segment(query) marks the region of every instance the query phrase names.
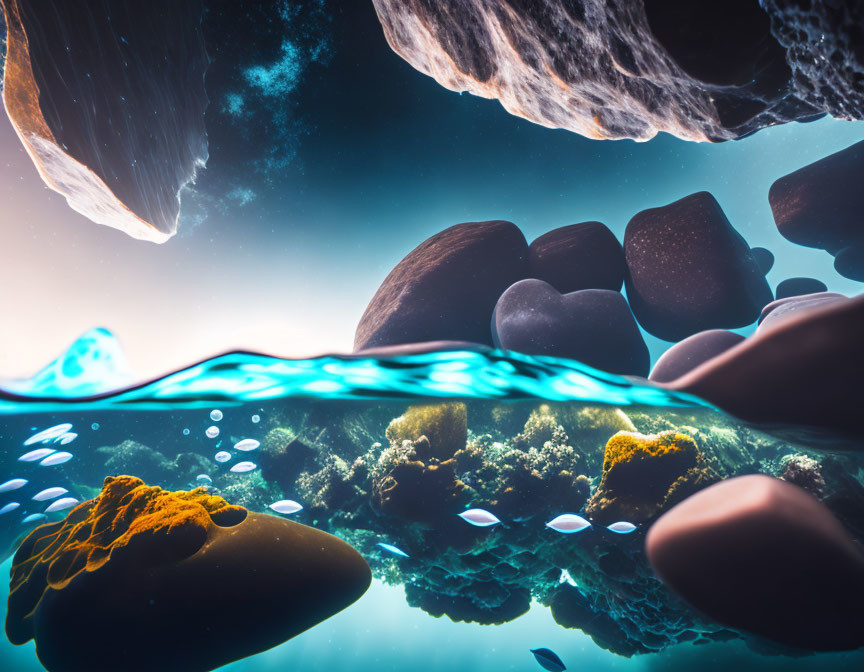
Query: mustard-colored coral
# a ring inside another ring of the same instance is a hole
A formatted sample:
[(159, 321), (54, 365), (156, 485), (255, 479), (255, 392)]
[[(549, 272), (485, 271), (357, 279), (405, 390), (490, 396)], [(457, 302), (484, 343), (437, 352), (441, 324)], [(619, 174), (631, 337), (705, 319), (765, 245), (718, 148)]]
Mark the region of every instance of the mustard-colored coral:
[(603, 467), (604, 474), (616, 466), (638, 460), (663, 457), (675, 453), (692, 452), (694, 456), (699, 453), (694, 440), (689, 435), (675, 431), (668, 431), (653, 435), (644, 435), (633, 432), (625, 432), (621, 431), (610, 438), (605, 447)]
[(465, 447), (467, 440), (467, 409), (464, 403), (455, 402), (430, 405), (420, 405), (412, 406), (401, 416), (390, 422), (385, 434), (391, 445), (400, 445), (405, 441), (415, 441), (424, 435), (427, 439), (430, 451), (430, 455), (417, 455), (424, 461), (430, 457), (434, 457), (440, 460), (446, 460)]
[[(246, 518), (246, 509), (228, 504), (223, 498), (209, 494), (202, 488), (186, 491), (172, 492), (144, 484), (142, 480), (130, 476), (106, 477), (101, 493), (94, 499), (81, 503), (70, 512), (64, 521), (40, 526), (30, 534), (16, 554), (11, 573), (10, 593), (14, 593), (28, 581), (38, 566), (48, 565), (47, 584), (56, 589), (64, 588), (79, 572), (97, 570), (111, 559), (112, 553), (130, 545), (145, 535), (168, 534), (180, 529), (197, 528), (204, 533), (213, 525), (234, 525)], [(205, 533), (196, 537), (203, 540)]]

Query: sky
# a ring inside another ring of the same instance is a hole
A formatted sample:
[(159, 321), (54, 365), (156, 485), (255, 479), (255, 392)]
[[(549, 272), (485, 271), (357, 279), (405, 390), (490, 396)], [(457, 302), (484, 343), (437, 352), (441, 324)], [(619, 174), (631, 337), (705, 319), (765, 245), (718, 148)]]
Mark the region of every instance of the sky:
[[(205, 33), (212, 62), (207, 76), (210, 159), (193, 187), (184, 194), (178, 235), (162, 245), (142, 242), (84, 219), (42, 184), (4, 114), (0, 116), (0, 316), (0, 378), (31, 375), (90, 327), (105, 326), (118, 336), (137, 375), (152, 376), (230, 349), (252, 349), (286, 357), (350, 351), (356, 324), (377, 287), (395, 264), (425, 238), (458, 222), (503, 219), (518, 223), (529, 241), (550, 229), (581, 221), (602, 220), (620, 237), (632, 215), (704, 189), (714, 193), (730, 220), (752, 246), (768, 246), (778, 259), (769, 277), (772, 286), (789, 276), (810, 275), (824, 280), (832, 290), (855, 295), (861, 285), (837, 276), (827, 253), (794, 246), (777, 234), (767, 201), (768, 188), (776, 178), (864, 138), (864, 123), (829, 120), (770, 128), (741, 141), (716, 145), (689, 143), (664, 135), (646, 143), (589, 140), (565, 131), (544, 128), (507, 114), (497, 102), (448, 91), (401, 60), (387, 45), (370, 3), (310, 1), (293, 8), (279, 3), (243, 4), (242, 17), (231, 3), (205, 17)], [(667, 344), (648, 338), (654, 358)]]

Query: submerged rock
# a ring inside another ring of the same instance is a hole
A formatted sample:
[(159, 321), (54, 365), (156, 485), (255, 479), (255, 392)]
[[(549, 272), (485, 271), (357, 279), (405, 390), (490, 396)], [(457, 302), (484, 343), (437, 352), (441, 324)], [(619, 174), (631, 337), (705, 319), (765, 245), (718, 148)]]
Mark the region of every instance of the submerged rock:
[(835, 256), (835, 269), (852, 279), (861, 279), (864, 275), (861, 271), (864, 261), (859, 254), (864, 248), (864, 230), (861, 226), (861, 214), (864, 209), (864, 191), (860, 186), (860, 176), (864, 171), (864, 142), (860, 142), (775, 180), (769, 191), (769, 199), (776, 225), (781, 235), (796, 244), (825, 250)]
[(763, 274), (767, 275), (773, 267), (775, 259), (773, 253), (768, 249), (761, 247), (755, 247), (751, 249), (751, 254), (759, 267)]
[(429, 238), (407, 255), (388, 275), (368, 305), (357, 327), (354, 343), (355, 351), (371, 348), (427, 341), (465, 341), (490, 345), (489, 324), (496, 301), (506, 288), (528, 275), (528, 248), (523, 234), (513, 223), (501, 221), (490, 221), (455, 225)]
[(617, 291), (598, 289), (588, 289), (561, 295), (549, 284), (540, 280), (530, 279), (513, 284), (500, 298), (494, 312), (493, 339), (502, 348), (531, 354), (571, 358), (603, 371), (619, 374), (647, 376), (649, 367), (649, 354), (643, 338), (624, 297)]
[(604, 289), (619, 291), (623, 285), (625, 270), (623, 250), (620, 243), (608, 227), (599, 222), (585, 222), (555, 229), (537, 238), (529, 245), (529, 262), (531, 276), (549, 283), (559, 292), (563, 294), (586, 289)]
[(744, 336), (730, 331), (716, 329), (701, 332), (693, 335), (677, 343), (664, 352), (657, 361), (652, 369), (649, 379), (656, 382), (668, 382), (681, 376), (705, 362), (746, 340)]
[(859, 50), (861, 2), (804, 4), (777, 0), (762, 4), (749, 0), (636, 0), (629, 2), (550, 0), (532, 2), (501, 0), (468, 3), (459, 1), (373, 0), (389, 46), (416, 69), (436, 79), (444, 87), (498, 100), (510, 113), (548, 127), (567, 129), (591, 138), (647, 140), (662, 131), (690, 141), (737, 139), (765, 127), (794, 120), (810, 120), (827, 113), (843, 118), (863, 118), (864, 110), (860, 86), (864, 60)]
[(645, 330), (663, 340), (677, 341), (704, 330), (738, 328), (754, 322), (763, 306), (772, 300), (772, 293), (746, 242), (731, 225), (714, 197), (709, 192), (698, 192), (665, 206), (642, 211), (631, 219), (625, 231), (624, 246), (627, 267), (626, 290), (634, 315)]
[(651, 528), (645, 542), (649, 561), (662, 581), (698, 609), (725, 624), (795, 648), (825, 651), (849, 650), (864, 646), (864, 633), (860, 626), (859, 609), (864, 597), (864, 555), (829, 509), (799, 487), (759, 474), (723, 481), (689, 498), (661, 517)]
[(403, 415), (391, 421), (386, 430), (386, 436), (392, 445), (398, 447), (406, 441), (416, 441), (422, 437), (426, 437), (428, 451), (420, 454), (421, 459), (435, 458), (439, 460), (446, 460), (465, 447), (467, 439), (467, 411), (464, 403), (453, 402), (430, 405), (417, 405), (409, 407)]
[(148, 2), (95, 0), (84, 5), (56, 0), (2, 0), (8, 32), (4, 87), (5, 108), (12, 123), (47, 186), (65, 197), (70, 207), (95, 222), (116, 228), (136, 238), (162, 243), (176, 233), (180, 192), (208, 158), (204, 117), (207, 101), (203, 77), (209, 63), (201, 29), (203, 7), (200, 1), (167, 3), (156, 12)]
[(824, 292), (779, 298), (764, 307), (758, 321), (757, 334), (775, 326), (781, 322), (793, 317), (800, 317), (806, 313), (831, 305), (848, 301), (850, 299), (843, 294)]
[(818, 293), (827, 292), (827, 285), (821, 281), (817, 279), (806, 277), (796, 277), (783, 280), (777, 286), (775, 293), (776, 299), (782, 299), (792, 297)]
[(370, 585), (370, 570), (363, 558), (346, 543), (324, 532), (268, 515), (250, 512), (200, 490), (172, 492), (145, 485), (140, 479), (122, 476), (106, 479), (101, 495), (74, 508), (64, 521), (39, 526), (24, 541), (14, 557), (5, 632), (14, 645), (34, 639), (40, 662), (51, 672), (118, 669), (202, 672), (271, 648), (322, 621), (357, 600)]

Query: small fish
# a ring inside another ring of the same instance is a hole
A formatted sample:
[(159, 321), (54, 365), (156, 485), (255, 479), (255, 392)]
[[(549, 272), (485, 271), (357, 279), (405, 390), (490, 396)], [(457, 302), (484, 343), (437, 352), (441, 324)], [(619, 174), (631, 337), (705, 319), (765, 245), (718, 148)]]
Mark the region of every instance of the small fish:
[(410, 556), (396, 546), (381, 542), (379, 542), (375, 545), (395, 555), (407, 558)]
[(208, 476), (210, 475), (205, 474), (201, 474), (196, 477), (196, 481), (200, 483), (208, 483), (206, 484), (212, 483), (212, 478)]
[(467, 522), (475, 526), (482, 527), (486, 527), (501, 523), (501, 520), (491, 513), (483, 509), (478, 509), (469, 509), (457, 515)]
[(563, 662), (557, 654), (548, 648), (539, 648), (535, 649), (531, 649), (530, 651), (542, 668), (551, 672), (562, 672), (567, 669)]
[(582, 517), (575, 514), (563, 514), (546, 523), (546, 526), (558, 532), (566, 534), (576, 533), (584, 530), (591, 526), (591, 523)]
[(57, 452), (47, 457), (40, 462), (40, 466), (54, 466), (62, 464), (72, 459), (73, 455), (68, 452)]
[(60, 487), (53, 487), (41, 491), (31, 498), (35, 501), (44, 501), (57, 498), (67, 493), (67, 489)]
[(232, 457), (231, 454), (226, 451), (220, 451), (215, 454), (214, 458), (217, 462), (222, 463), (229, 461)]
[(255, 463), (248, 461), (244, 461), (238, 463), (231, 467), (230, 471), (237, 473), (243, 473), (251, 471), (257, 468), (257, 466)]
[[(302, 510), (303, 507), (298, 502), (291, 500), (280, 500), (268, 506), (270, 508), (278, 513), (285, 514), (292, 514)], [(243, 464), (252, 464), (250, 463), (240, 463)]]
[(40, 448), (21, 455), (18, 459), (19, 461), (28, 462), (38, 461), (58, 451), (51, 448)]
[(20, 507), (20, 504), (17, 502), (11, 502), (0, 508), (0, 515), (11, 512)]
[(209, 438), (214, 438), (218, 436), (220, 432), (219, 428), (214, 425), (209, 427), (205, 431), (205, 435)]
[(28, 480), (19, 478), (15, 478), (7, 481), (0, 485), (0, 493), (4, 493), (18, 489), (22, 487), (28, 483)]
[(210, 417), (212, 421), (216, 422), (220, 421), (223, 417), (223, 415), (222, 411), (218, 409), (215, 409), (210, 412)]
[(78, 435), (72, 432), (67, 432), (55, 438), (52, 443), (58, 443), (61, 445), (66, 445), (70, 443), (76, 439)]
[(26, 440), (23, 445), (26, 446), (32, 445), (36, 443), (44, 443), (67, 432), (72, 429), (72, 423), (63, 423), (38, 432)]
[(235, 444), (234, 447), (236, 450), (245, 451), (251, 451), (256, 449), (260, 446), (260, 442), (254, 439), (243, 439)]
[(59, 499), (53, 502), (45, 509), (45, 513), (51, 513), (66, 510), (77, 505), (80, 502), (76, 498), (68, 497)]
[(48, 517), (43, 513), (36, 513), (27, 516), (20, 522), (23, 524), (28, 524), (36, 522), (42, 520), (46, 519)]
[(637, 526), (629, 522), (620, 521), (607, 526), (608, 530), (618, 534), (628, 534), (636, 530)]

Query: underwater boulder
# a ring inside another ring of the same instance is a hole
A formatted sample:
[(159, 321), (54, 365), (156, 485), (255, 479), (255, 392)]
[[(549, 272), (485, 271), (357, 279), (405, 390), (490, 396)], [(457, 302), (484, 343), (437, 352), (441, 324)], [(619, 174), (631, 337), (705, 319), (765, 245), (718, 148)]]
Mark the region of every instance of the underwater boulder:
[(763, 274), (767, 275), (773, 267), (775, 258), (771, 251), (762, 247), (755, 247), (751, 249), (751, 254), (759, 267)]
[(658, 382), (667, 382), (675, 379), (695, 368), (699, 365), (745, 340), (745, 337), (734, 332), (718, 329), (714, 329), (697, 333), (675, 344), (663, 353), (655, 364), (649, 376), (650, 380)]
[(810, 312), (817, 309), (850, 300), (847, 296), (837, 293), (819, 292), (812, 294), (790, 296), (785, 298), (779, 298), (764, 307), (758, 321), (757, 334), (761, 333), (784, 320), (794, 317), (800, 317), (806, 312)]
[(620, 291), (624, 280), (625, 266), (622, 246), (610, 229), (600, 222), (585, 222), (559, 228), (542, 235), (529, 245), (529, 263), (531, 276), (549, 283), (560, 293), (564, 294), (585, 289), (604, 289)]
[(861, 214), (864, 210), (864, 191), (860, 186), (860, 176), (864, 171), (864, 140), (801, 168), (775, 181), (769, 189), (769, 200), (778, 231), (787, 239), (796, 244), (825, 250), (835, 256), (844, 251), (837, 272), (861, 265), (860, 256), (857, 264), (853, 262), (854, 250), (861, 251), (864, 240), (864, 230), (861, 225)]
[(493, 581), (469, 581), (457, 591), (429, 590), (412, 583), (405, 585), (406, 599), (409, 605), (417, 607), (435, 617), (446, 616), (455, 622), (469, 622), (487, 625), (499, 625), (514, 620), (527, 612), (531, 604), (531, 593), (526, 588)]
[(372, 0), (389, 46), (412, 66), (451, 90), (497, 100), (512, 114), (549, 128), (563, 128), (593, 139), (649, 139), (662, 131), (690, 141), (716, 141), (742, 138), (762, 128), (796, 120), (809, 121), (828, 113), (839, 118), (863, 118), (864, 98), (860, 92), (864, 61), (859, 47), (861, 0), (838, 3), (799, 3), (777, 0), (761, 3), (750, 0), (631, 0), (627, 2), (555, 0), (531, 2), (508, 0), (460, 1)]
[(422, 437), (426, 437), (426, 443), (415, 445), (419, 459), (426, 461), (430, 458), (445, 460), (452, 457), (459, 450), (465, 447), (467, 439), (467, 409), (466, 404), (458, 402), (411, 406), (400, 416), (392, 420), (385, 431), (385, 435), (391, 445), (400, 446), (406, 441), (416, 441)]
[(792, 297), (818, 293), (827, 292), (827, 285), (818, 279), (806, 277), (794, 277), (785, 279), (778, 284), (775, 291), (775, 299), (782, 299)]
[(837, 273), (847, 278), (860, 282), (864, 282), (864, 238), (854, 243), (843, 248), (836, 253), (834, 260), (834, 268)]
[(598, 289), (588, 289), (561, 295), (549, 284), (541, 280), (529, 279), (518, 282), (506, 290), (500, 298), (495, 309), (493, 328), (494, 341), (502, 348), (530, 354), (551, 356), (574, 359), (600, 370), (623, 375), (647, 376), (649, 367), (649, 355), (647, 347), (624, 297), (617, 291)]
[(711, 329), (728, 329), (746, 326), (755, 321), (762, 307), (773, 299), (771, 290), (747, 243), (731, 225), (714, 197), (709, 192), (698, 192), (667, 205), (642, 211), (631, 219), (625, 230), (624, 248), (628, 271), (625, 282), (627, 294), (633, 313), (641, 326), (651, 334), (666, 341), (677, 341), (699, 332)]
[(489, 221), (458, 224), (432, 236), (408, 254), (388, 275), (371, 300), (359, 322), (354, 338), (354, 351), (385, 346), (431, 341), (467, 341), (491, 346), (488, 326), (498, 297), (512, 284), (528, 275), (528, 248), (524, 236), (515, 224), (503, 221)]
[[(744, 421), (804, 426), (857, 434), (860, 430), (860, 410), (864, 405), (861, 359), (861, 335), (864, 331), (864, 296), (849, 299), (840, 295), (818, 294), (781, 300), (762, 322), (756, 334), (735, 348), (712, 359), (682, 377), (665, 384), (671, 389), (694, 394)], [(796, 314), (770, 319), (787, 305)], [(805, 303), (818, 300), (810, 297), (819, 297), (817, 306), (808, 307)]]
[(75, 507), (63, 521), (39, 526), (24, 540), (13, 560), (6, 625), (7, 638), (15, 645), (34, 639), (39, 660), (51, 672), (78, 672), (82, 670), (155, 670), (194, 672), (210, 670), (273, 647), (324, 620), (357, 600), (370, 585), (370, 570), (363, 558), (348, 544), (324, 532), (269, 515), (251, 512), (201, 490), (170, 492), (128, 476), (108, 477), (99, 496)]
[(0, 0), (8, 29), (4, 83), (5, 110), (46, 186), (64, 196), (70, 207), (96, 223), (114, 227), (135, 238), (160, 243), (175, 235), (182, 189), (193, 180), (208, 158), (205, 113), (208, 102), (203, 79), (209, 63), (201, 25), (204, 8), (200, 1), (163, 3), (156, 12), (150, 4), (127, 0), (93, 0), (82, 5), (61, 0)]
[(605, 525), (620, 521), (626, 521), (636, 524), (650, 520), (676, 502), (708, 484), (714, 477), (703, 461), (701, 452), (692, 437), (679, 431), (670, 430), (651, 435), (619, 431), (606, 444), (600, 483), (585, 507), (586, 515), (594, 522)]
[(800, 487), (763, 475), (750, 475), (723, 481), (692, 496), (663, 515), (649, 530), (645, 546), (648, 559), (661, 581), (695, 607), (720, 622), (794, 648), (822, 651), (849, 650), (864, 646), (864, 631), (861, 627), (860, 606), (864, 600), (864, 555), (829, 509)]

